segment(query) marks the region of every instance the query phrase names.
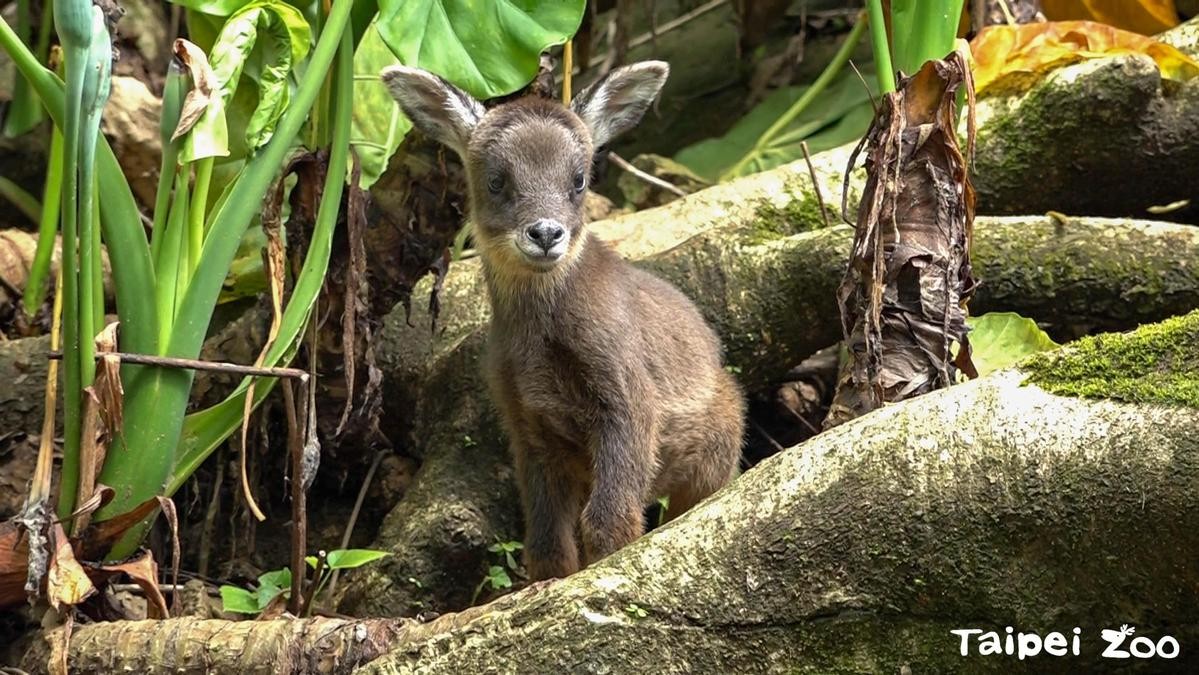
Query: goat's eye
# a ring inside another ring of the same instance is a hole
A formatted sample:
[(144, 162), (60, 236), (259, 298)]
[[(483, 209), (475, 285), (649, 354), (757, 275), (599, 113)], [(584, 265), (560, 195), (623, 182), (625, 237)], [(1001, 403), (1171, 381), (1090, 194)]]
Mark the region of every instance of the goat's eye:
[(582, 193), (585, 187), (586, 181), (585, 176), (583, 172), (579, 172), (575, 174), (573, 181), (573, 188), (576, 193)]
[(503, 190), (505, 183), (503, 175), (496, 174), (491, 176), (488, 180), (487, 185), (491, 194), (498, 194)]

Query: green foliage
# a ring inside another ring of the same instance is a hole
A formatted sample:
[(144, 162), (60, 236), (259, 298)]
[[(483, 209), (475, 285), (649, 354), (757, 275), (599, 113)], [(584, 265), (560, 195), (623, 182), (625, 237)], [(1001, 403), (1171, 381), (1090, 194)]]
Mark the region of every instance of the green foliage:
[(853, 72), (843, 72), (824, 94), (817, 98), (774, 136), (760, 143), (769, 128), (810, 90), (811, 86), (798, 86), (779, 89), (773, 92), (741, 119), (722, 137), (703, 140), (679, 151), (674, 159), (709, 181), (718, 180), (736, 166), (734, 177), (759, 172), (802, 158), (801, 142), (806, 141), (812, 154), (859, 139), (868, 127), (873, 116), (871, 101), (874, 88), (867, 89)]
[(881, 92), (889, 93), (896, 89), (895, 71), (910, 75), (918, 71), (926, 61), (943, 58), (953, 51), (962, 12), (964, 0), (890, 0), (891, 35), (889, 41), (885, 25), (882, 0), (868, 0), (873, 50)]
[(649, 615), (646, 610), (635, 603), (629, 603), (625, 608), (626, 614), (635, 619), (641, 619), (645, 618)]
[(472, 605), (485, 588), (493, 592), (511, 588), (512, 580), (509, 572), (520, 575), (520, 570), (514, 554), (523, 548), (523, 543), (514, 540), (498, 541), (487, 549), (497, 556), (500, 564), (490, 566), (486, 575), (476, 588), (472, 597)]
[[(289, 598), (292, 581), (292, 571), (286, 567), (264, 573), (258, 577), (258, 587), (252, 591), (229, 585), (221, 585), (220, 592), (224, 611), (236, 613), (257, 614), (263, 611), (278, 597)], [(388, 552), (364, 549), (333, 550), (326, 554), (326, 564), (323, 568), (319, 579), (313, 580), (317, 585), (316, 595), (320, 594), (334, 570), (357, 568), (386, 556)], [(316, 569), (318, 557), (310, 556), (305, 559), (309, 566)]]
[[(869, 93), (851, 73), (841, 78), (841, 73), (853, 50), (865, 32), (866, 21), (859, 19), (833, 58), (815, 82), (806, 87), (784, 89), (771, 95), (735, 126), (724, 138), (707, 140), (684, 149), (674, 159), (708, 180), (726, 180), (777, 166), (802, 156), (802, 142), (808, 140), (810, 145), (825, 149), (855, 139), (866, 129), (872, 114), (868, 114)], [(833, 94), (825, 95), (825, 91), (836, 82)]]
[(396, 62), (433, 71), (482, 100), (510, 93), (529, 82), (538, 72), (540, 54), (550, 46), (563, 43), (573, 35), (582, 20), (585, 0), (558, 0), (551, 2), (520, 0), (382, 0), (378, 16), (366, 27), (354, 56), (354, 111), (352, 143), (362, 167), (361, 187), (370, 188), (386, 170), (388, 162), (411, 127), (382, 84), (379, 71)]
[(540, 54), (550, 46), (563, 43), (574, 34), (581, 22), (585, 5), (583, 0), (557, 0), (550, 2), (539, 0), (379, 0), (379, 33), (402, 64), (420, 67), (440, 75), (480, 99), (511, 93), (528, 82), (538, 71)]
[(307, 54), (310, 46), (310, 30), (308, 22), (296, 8), (279, 0), (264, 0), (247, 4), (231, 15), (220, 30), (209, 56), (214, 88), (208, 104), (193, 130), (184, 141), (180, 159), (186, 163), (201, 158), (230, 155), (226, 110), (232, 103), (244, 70), (254, 54), (260, 67), (255, 74), (257, 97), (257, 104), (249, 107), (244, 136), (244, 147), (251, 152), (267, 141), (290, 101), (289, 77)]
[[(325, 567), (330, 570), (350, 569), (360, 567), (390, 555), (388, 552), (368, 549), (332, 550), (326, 554)], [(317, 568), (318, 560), (317, 556), (307, 556), (306, 561), (310, 567)]]
[(351, 143), (361, 163), (360, 186), (365, 189), (373, 185), (386, 170), (388, 162), (411, 127), (410, 121), (402, 114), (380, 78), (380, 72), (386, 67), (395, 63), (396, 58), (380, 34), (378, 18), (369, 24), (354, 55), (354, 78), (353, 93), (356, 104), (353, 110)]
[(970, 329), (968, 336), (972, 350), (971, 355), (980, 376), (1012, 365), (1031, 354), (1054, 349), (1059, 346), (1032, 320), (1011, 312), (994, 312), (966, 319)]
[(503, 557), (509, 569), (516, 570), (517, 564), (513, 555), (516, 552), (523, 549), (523, 543), (516, 541), (508, 541), (506, 542), (498, 542), (488, 548), (489, 551)]

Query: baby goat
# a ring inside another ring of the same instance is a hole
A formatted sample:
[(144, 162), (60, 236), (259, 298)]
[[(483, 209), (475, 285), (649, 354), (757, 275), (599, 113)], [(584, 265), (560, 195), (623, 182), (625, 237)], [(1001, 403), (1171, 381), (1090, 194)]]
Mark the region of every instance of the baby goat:
[(615, 551), (643, 534), (643, 508), (661, 495), (669, 495), (669, 517), (675, 517), (728, 482), (736, 471), (742, 443), (744, 400), (736, 381), (722, 368), (719, 340), (690, 300), (669, 284), (630, 264), (585, 229), (583, 205), (594, 150), (638, 123), (664, 84), (669, 70), (664, 62), (643, 62), (615, 70), (577, 96), (569, 107), (530, 96), (488, 110), (466, 93), (424, 70), (398, 66), (383, 70), (383, 81), (417, 129), (457, 151), (466, 166), (469, 211), (493, 310), (484, 371), (513, 452), (526, 522), (525, 561), (533, 580), (567, 576), (586, 564)]

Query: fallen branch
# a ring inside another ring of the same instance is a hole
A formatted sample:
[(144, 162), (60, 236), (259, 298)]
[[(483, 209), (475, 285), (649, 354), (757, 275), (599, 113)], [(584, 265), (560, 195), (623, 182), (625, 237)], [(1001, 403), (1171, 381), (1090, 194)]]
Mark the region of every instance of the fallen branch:
[[(690, 512), (579, 574), (420, 626), (411, 622), (315, 620), (230, 623), (188, 620), (96, 624), (76, 627), (66, 656), (71, 672), (313, 672), (344, 671), (387, 649), (390, 653), (355, 671), (363, 673), (558, 672), (962, 672), (1011, 672), (1014, 657), (961, 657), (958, 629), (1068, 633), (1080, 628), (1080, 651), (1051, 664), (1087, 673), (1103, 662), (1100, 630), (1133, 624), (1139, 636), (1171, 636), (1184, 646), (1199, 639), (1199, 564), (1199, 497), (1191, 488), (1199, 479), (1198, 408), (1153, 400), (1131, 403), (1053, 395), (1027, 379), (1063, 388), (1062, 373), (1112, 368), (1122, 377), (1152, 379), (1177, 367), (1193, 375), (1194, 363), (1172, 361), (1178, 351), (1199, 349), (1199, 313), (1145, 329), (1129, 339), (1109, 340), (1029, 371), (1009, 371), (878, 410), (765, 461)], [(1184, 648), (1177, 660), (1154, 662), (1186, 673), (1199, 662), (1199, 654)], [(21, 667), (43, 673), (51, 656), (45, 648), (28, 653)], [(61, 629), (48, 634), (50, 643), (63, 639)]]

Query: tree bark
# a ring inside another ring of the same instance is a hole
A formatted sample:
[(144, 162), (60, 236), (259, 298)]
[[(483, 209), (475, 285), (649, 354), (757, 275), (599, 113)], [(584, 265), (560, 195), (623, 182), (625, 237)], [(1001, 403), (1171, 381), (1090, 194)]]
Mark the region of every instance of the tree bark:
[[(1080, 655), (1019, 662), (1034, 672), (1091, 672), (1105, 664), (1099, 630), (1133, 624), (1137, 636), (1173, 636), (1183, 647), (1178, 659), (1122, 662), (1118, 666), (1193, 673), (1199, 654), (1186, 647), (1199, 638), (1199, 558), (1199, 440), (1199, 407), (1067, 398), (1028, 383), (1031, 371), (1011, 370), (875, 411), (765, 461), (685, 515), (576, 575), (423, 625), (364, 622), (355, 640), (347, 639), (354, 624), (323, 620), (228, 623), (195, 620), (77, 625), (66, 656), (72, 672), (315, 672), (348, 663), (335, 655), (347, 645), (391, 653), (358, 669), (362, 673), (560, 672), (761, 672), (816, 673), (899, 672), (1007, 672), (1017, 665), (1013, 656), (960, 656), (961, 638), (948, 631), (967, 628), (1045, 633), (1081, 630)], [(1173, 352), (1154, 341), (1166, 335), (1193, 349), (1199, 315), (1192, 314), (1165, 335), (1156, 325), (1145, 332), (1152, 360)], [(21, 667), (45, 673), (48, 656), (45, 649), (29, 651)], [(330, 627), (329, 642), (312, 641)], [(1165, 361), (1144, 365), (1153, 372)]]
[[(463, 263), (452, 268), (440, 295), (443, 311), (436, 333), (430, 332), (427, 312), (415, 310), (409, 326), (402, 313), (390, 317), (380, 337), (386, 414), (406, 450), (424, 461), (408, 494), (383, 521), (374, 546), (393, 552), (384, 562), (348, 576), (339, 610), (356, 615), (386, 615), (459, 609), (470, 603), (472, 592), (494, 560), (486, 548), (497, 540), (519, 540), (522, 534), (509, 460), (477, 370), (489, 308), (476, 263)], [(976, 314), (994, 310), (1014, 311), (1046, 323), (1058, 338), (1098, 329), (1121, 330), (1182, 313), (1199, 306), (1199, 229), (1131, 221), (979, 218), (976, 222), (973, 259), (977, 277), (983, 280), (971, 307)], [(669, 279), (695, 300), (722, 336), (729, 360), (749, 389), (762, 385), (808, 355), (841, 339), (834, 292), (842, 277), (853, 232), (846, 225), (783, 237), (778, 232), (801, 218), (782, 214), (774, 207), (734, 211), (717, 201), (711, 221), (723, 224), (639, 263)], [(652, 217), (647, 211), (603, 225), (612, 229)], [(687, 199), (664, 208), (687, 210)], [(694, 223), (703, 208), (688, 209)], [(772, 216), (784, 225), (765, 223)]]
[[(568, 580), (520, 594), (458, 628), (398, 647), (360, 673), (540, 672), (902, 672), (1002, 672), (1016, 666), (1011, 657), (961, 659), (956, 628), (1068, 633), (1082, 627), (1082, 655), (1065, 659), (1042, 658), (1033, 669), (1084, 672), (1102, 663), (1099, 630), (1128, 623), (1153, 640), (1170, 633), (1184, 646), (1199, 637), (1198, 562), (1192, 553), (1199, 544), (1199, 443), (1195, 439), (1199, 411), (1189, 408), (1070, 399), (1022, 384), (1024, 373), (1008, 372), (875, 412), (768, 460), (678, 520)], [(1199, 655), (1184, 647), (1179, 660), (1153, 662), (1154, 670), (1194, 667)]]
[[(1043, 213), (1048, 210), (1109, 216), (1145, 215), (1150, 206), (1164, 206), (1189, 198), (1190, 205), (1170, 213), (1170, 219), (1191, 220), (1199, 213), (1199, 191), (1193, 178), (1199, 159), (1199, 79), (1185, 82), (1164, 81), (1155, 63), (1146, 56), (1136, 54), (1082, 62), (1059, 69), (1018, 97), (980, 98), (978, 113), (979, 133), (973, 173), (980, 213), (1001, 214)], [(1199, 17), (1160, 36), (1192, 56), (1199, 52)]]

